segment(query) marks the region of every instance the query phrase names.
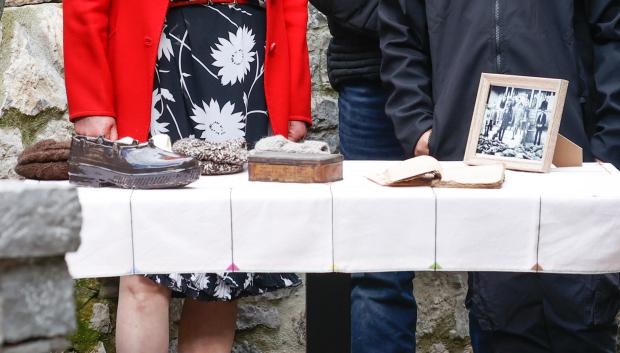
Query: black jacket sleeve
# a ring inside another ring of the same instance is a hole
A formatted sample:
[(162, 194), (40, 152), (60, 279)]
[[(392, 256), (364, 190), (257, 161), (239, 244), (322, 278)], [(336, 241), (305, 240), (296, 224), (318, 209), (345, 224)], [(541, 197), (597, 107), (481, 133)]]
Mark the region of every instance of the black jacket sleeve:
[(362, 32), (367, 35), (378, 36), (378, 22), (377, 9), (379, 0), (309, 0), (318, 10), (324, 14), (331, 20), (354, 31)]
[(426, 131), (432, 128), (433, 120), (433, 107), (431, 81), (432, 76), (429, 43), (426, 18), (425, 5), (423, 0), (380, 0), (379, 8), (380, 42), (382, 53), (381, 76), (386, 85), (389, 94), (386, 106), (386, 113), (393, 121), (397, 136), (406, 152), (412, 154), (419, 139)]
[(600, 99), (596, 111), (596, 129), (591, 141), (593, 154), (601, 160), (612, 163), (620, 169), (620, 2), (616, 0), (589, 0), (589, 19), (594, 46), (594, 77), (597, 94)]

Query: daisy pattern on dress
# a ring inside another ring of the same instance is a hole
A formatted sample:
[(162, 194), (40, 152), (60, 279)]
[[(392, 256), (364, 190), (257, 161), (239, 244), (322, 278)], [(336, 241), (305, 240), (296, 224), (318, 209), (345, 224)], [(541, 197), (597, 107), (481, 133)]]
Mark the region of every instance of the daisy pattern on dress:
[(234, 113), (235, 104), (228, 102), (220, 109), (219, 103), (212, 98), (208, 105), (203, 100), (202, 107), (194, 104), (192, 110), (193, 115), (189, 117), (197, 124), (195, 128), (203, 131), (201, 138), (213, 142), (222, 142), (236, 138), (245, 137), (244, 125), (244, 115), (240, 112)]
[(250, 70), (250, 63), (254, 62), (256, 53), (253, 51), (255, 44), (255, 36), (250, 29), (245, 26), (242, 26), (237, 28), (237, 33), (229, 32), (229, 39), (219, 38), (219, 43), (215, 44), (216, 48), (211, 48), (211, 55), (214, 60), (213, 66), (219, 67), (218, 75), (221, 79), (222, 85), (233, 85), (238, 82), (243, 82), (245, 76)]

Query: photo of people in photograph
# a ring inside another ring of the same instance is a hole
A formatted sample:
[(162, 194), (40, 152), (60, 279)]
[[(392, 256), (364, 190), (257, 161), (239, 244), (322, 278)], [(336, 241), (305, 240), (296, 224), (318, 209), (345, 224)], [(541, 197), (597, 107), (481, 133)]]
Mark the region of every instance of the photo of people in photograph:
[(551, 110), (555, 105), (556, 93), (549, 91), (512, 87), (491, 86), (478, 142), (476, 153), (501, 157), (508, 157), (526, 160), (542, 161), (550, 121), (553, 115)]

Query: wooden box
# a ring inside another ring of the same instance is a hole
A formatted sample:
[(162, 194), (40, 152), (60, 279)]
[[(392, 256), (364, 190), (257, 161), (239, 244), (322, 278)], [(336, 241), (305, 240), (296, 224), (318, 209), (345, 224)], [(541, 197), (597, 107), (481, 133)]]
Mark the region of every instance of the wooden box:
[(338, 181), (343, 179), (343, 168), (342, 166), (343, 156), (339, 154), (301, 154), (277, 152), (259, 152), (248, 157), (249, 181), (279, 182), (290, 183), (324, 183)]

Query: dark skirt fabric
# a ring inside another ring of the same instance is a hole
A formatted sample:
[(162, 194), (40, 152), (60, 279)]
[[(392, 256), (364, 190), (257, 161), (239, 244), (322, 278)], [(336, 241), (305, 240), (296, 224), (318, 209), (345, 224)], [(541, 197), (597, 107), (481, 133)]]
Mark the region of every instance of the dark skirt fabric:
[[(151, 135), (168, 134), (173, 142), (183, 138), (194, 137), (213, 142), (222, 142), (241, 137), (245, 138), (250, 148), (261, 138), (269, 134), (269, 122), (263, 82), (266, 33), (266, 17), (263, 0), (251, 5), (226, 4), (185, 6), (169, 9), (159, 45), (152, 102)], [(273, 274), (225, 272), (216, 274), (153, 274), (146, 277), (172, 290), (174, 296), (190, 298), (205, 301), (228, 301), (247, 296), (259, 295), (270, 291), (300, 285), (301, 281), (296, 274)]]
[(201, 138), (213, 142), (220, 142), (244, 136), (251, 148), (258, 139), (268, 135), (269, 122), (264, 89), (264, 65), (266, 34), (266, 10), (252, 5), (219, 4), (215, 5), (195, 5), (169, 9), (159, 46), (154, 85), (151, 130), (151, 135), (167, 133), (173, 141), (187, 137)]

